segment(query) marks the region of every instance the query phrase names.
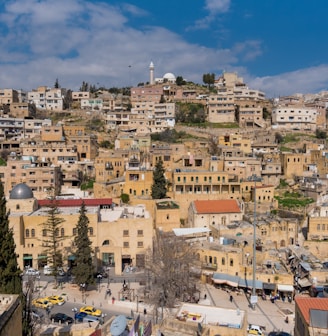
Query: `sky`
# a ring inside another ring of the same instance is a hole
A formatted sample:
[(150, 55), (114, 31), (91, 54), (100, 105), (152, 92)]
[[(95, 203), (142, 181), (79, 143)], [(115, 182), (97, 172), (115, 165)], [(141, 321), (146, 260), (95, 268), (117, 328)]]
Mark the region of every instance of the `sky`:
[(195, 83), (203, 84), (203, 73), (213, 73), (218, 77), (224, 72), (236, 72), (251, 89), (261, 90), (270, 98), (299, 93), (315, 93), (328, 89), (328, 45), (327, 41), (328, 23), (327, 16), (328, 0), (154, 0), (89, 0), (7, 0), (0, 3), (0, 87), (31, 90), (43, 85), (53, 87), (57, 77), (61, 87), (78, 90), (84, 81), (97, 86), (114, 87), (132, 86), (149, 81), (149, 65), (151, 61), (155, 64), (154, 77), (160, 77), (169, 72)]

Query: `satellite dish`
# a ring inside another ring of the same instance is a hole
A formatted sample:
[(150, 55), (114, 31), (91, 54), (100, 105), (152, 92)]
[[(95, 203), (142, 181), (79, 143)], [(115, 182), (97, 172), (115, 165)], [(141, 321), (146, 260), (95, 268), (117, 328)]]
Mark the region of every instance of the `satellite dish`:
[(125, 316), (124, 315), (120, 315), (116, 317), (111, 324), (110, 328), (110, 332), (112, 336), (119, 336), (125, 331), (127, 324), (127, 320)]

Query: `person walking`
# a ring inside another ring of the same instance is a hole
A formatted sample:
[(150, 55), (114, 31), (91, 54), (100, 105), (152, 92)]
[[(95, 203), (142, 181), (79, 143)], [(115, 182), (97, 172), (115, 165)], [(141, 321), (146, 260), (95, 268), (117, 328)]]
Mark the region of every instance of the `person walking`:
[(233, 297), (234, 296), (230, 295), (230, 302), (233, 302)]

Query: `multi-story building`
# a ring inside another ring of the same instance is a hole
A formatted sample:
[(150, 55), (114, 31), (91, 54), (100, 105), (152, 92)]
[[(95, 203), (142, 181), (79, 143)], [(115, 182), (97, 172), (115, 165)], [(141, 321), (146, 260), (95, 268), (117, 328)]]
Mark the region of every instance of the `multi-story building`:
[(35, 106), (27, 102), (14, 102), (10, 104), (10, 109), (9, 113), (10, 117), (15, 118), (21, 118), (34, 117), (36, 112)]
[(103, 109), (103, 100), (99, 98), (94, 98), (84, 99), (85, 98), (81, 99), (81, 108), (84, 109), (88, 109), (100, 111)]
[(309, 166), (311, 163), (311, 154), (303, 153), (291, 153), (283, 152), (285, 153), (281, 153), (282, 173), (286, 179), (290, 179), (295, 177), (296, 176), (312, 176), (313, 174), (314, 173), (309, 170)]
[(135, 87), (131, 88), (131, 101), (132, 107), (134, 107), (136, 103), (144, 102), (148, 102), (159, 103), (161, 100), (162, 95), (163, 97), (163, 86), (159, 85), (153, 85), (155, 86), (143, 87)]
[[(83, 201), (85, 205), (89, 222), (89, 237), (92, 243), (92, 247), (95, 252), (93, 261), (95, 268), (100, 269), (105, 266), (112, 266), (116, 274), (121, 274), (126, 266), (144, 267), (146, 251), (152, 246), (153, 228), (153, 219), (143, 205), (118, 207), (113, 205), (111, 199), (59, 199), (55, 201), (59, 211), (59, 215), (64, 221), (58, 235), (62, 237), (60, 249), (62, 253), (64, 266), (70, 266), (75, 260), (74, 251), (75, 253), (74, 238), (77, 233), (76, 228), (79, 217), (79, 211)], [(26, 266), (34, 267), (39, 269), (47, 263), (46, 244), (44, 240), (46, 233), (42, 225), (47, 221), (50, 200), (36, 201), (30, 188), (25, 184), (18, 184), (11, 192), (6, 206), (11, 210), (9, 218), (10, 225), (13, 229), (16, 249), (19, 256), (18, 263), (22, 269)]]
[(58, 88), (49, 88), (45, 86), (40, 86), (35, 90), (28, 92), (28, 102), (35, 105), (38, 109), (58, 111), (63, 111), (63, 100), (66, 93), (66, 89)]
[(0, 166), (0, 174), (1, 180), (4, 186), (4, 191), (7, 196), (14, 186), (22, 182), (28, 184), (37, 198), (44, 198), (48, 196), (49, 190), (51, 187), (58, 194), (60, 193), (62, 181), (60, 167), (51, 165), (47, 160), (41, 161), (35, 156), (23, 156), (19, 157), (15, 156), (10, 156), (7, 162), (7, 166)]
[(275, 129), (296, 130), (309, 131), (315, 131), (317, 124), (317, 110), (295, 105), (296, 106), (278, 106), (273, 108), (272, 113), (272, 128)]
[(19, 102), (19, 98), (17, 90), (11, 89), (0, 89), (0, 105), (8, 105), (13, 103), (17, 103)]
[(235, 104), (234, 97), (232, 92), (224, 93), (219, 92), (215, 95), (210, 95), (207, 101), (208, 117), (208, 121), (212, 123), (232, 123), (236, 121), (235, 108), (236, 110)]

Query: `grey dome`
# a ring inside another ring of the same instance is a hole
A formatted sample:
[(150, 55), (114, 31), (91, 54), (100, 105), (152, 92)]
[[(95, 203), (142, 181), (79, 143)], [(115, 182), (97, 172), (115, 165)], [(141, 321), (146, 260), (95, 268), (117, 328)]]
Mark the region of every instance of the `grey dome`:
[(19, 183), (21, 184), (18, 184), (11, 190), (9, 199), (29, 199), (34, 197), (33, 193), (30, 187), (28, 186), (24, 183)]

